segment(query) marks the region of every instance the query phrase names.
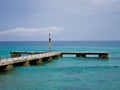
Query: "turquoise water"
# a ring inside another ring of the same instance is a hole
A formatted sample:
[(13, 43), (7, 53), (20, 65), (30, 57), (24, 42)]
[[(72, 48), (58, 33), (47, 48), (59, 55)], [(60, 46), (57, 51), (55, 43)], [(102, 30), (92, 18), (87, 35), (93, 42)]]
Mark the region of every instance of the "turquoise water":
[[(72, 42), (53, 42), (52, 46), (52, 50), (55, 51), (106, 51), (110, 53), (109, 58), (110, 59), (106, 59), (90, 58), (92, 57), (86, 58), (77, 58), (74, 56), (64, 56), (64, 58), (55, 59), (50, 62), (46, 62), (41, 65), (37, 66), (37, 65), (28, 66), (28, 67), (23, 66), (15, 67), (10, 71), (4, 72), (0, 72), (0, 90), (120, 90), (120, 42), (116, 41), (116, 42), (77, 42), (78, 41), (74, 42), (70, 41)], [(0, 42), (0, 54), (1, 58), (10, 57), (9, 52), (12, 51), (47, 51), (47, 42)]]

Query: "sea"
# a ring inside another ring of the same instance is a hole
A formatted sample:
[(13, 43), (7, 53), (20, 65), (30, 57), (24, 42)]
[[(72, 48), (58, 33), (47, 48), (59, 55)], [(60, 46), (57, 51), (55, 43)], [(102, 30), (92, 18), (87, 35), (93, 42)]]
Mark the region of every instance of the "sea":
[[(75, 55), (64, 55), (63, 58), (56, 58), (49, 62), (45, 62), (41, 65), (20, 66), (15, 66), (12, 70), (3, 72), (0, 72), (0, 90), (120, 90), (120, 41), (52, 41), (51, 50), (51, 51), (70, 52), (108, 52), (109, 54), (109, 58), (107, 59), (101, 59), (96, 57), (98, 56), (88, 56), (85, 58), (75, 57)], [(48, 42), (46, 41), (0, 41), (0, 58), (6, 58), (10, 57), (10, 52), (13, 51), (30, 51), (35, 52), (33, 51), (43, 52), (48, 51)]]

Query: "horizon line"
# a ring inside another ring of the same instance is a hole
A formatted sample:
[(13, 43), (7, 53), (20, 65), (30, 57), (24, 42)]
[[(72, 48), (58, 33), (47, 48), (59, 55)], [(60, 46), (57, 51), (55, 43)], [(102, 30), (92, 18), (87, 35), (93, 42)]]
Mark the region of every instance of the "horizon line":
[[(71, 42), (78, 41), (120, 41), (120, 40), (52, 40), (52, 42), (61, 41), (73, 41)], [(38, 41), (34, 41), (36, 40), (32, 41), (33, 40), (29, 41), (31, 40), (26, 41), (28, 40), (24, 41), (20, 40), (21, 41), (17, 40), (19, 41), (13, 40), (14, 41), (10, 40), (12, 41), (0, 41), (1, 42), (40, 42)], [(46, 40), (42, 40), (40, 41), (47, 42), (45, 41), (49, 42)]]

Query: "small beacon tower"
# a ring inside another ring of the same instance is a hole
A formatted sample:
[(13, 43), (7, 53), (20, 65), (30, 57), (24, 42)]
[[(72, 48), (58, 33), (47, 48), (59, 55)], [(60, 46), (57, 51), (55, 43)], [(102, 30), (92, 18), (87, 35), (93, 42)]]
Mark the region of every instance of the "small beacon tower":
[(49, 36), (48, 47), (50, 53), (51, 50), (51, 34), (49, 32)]

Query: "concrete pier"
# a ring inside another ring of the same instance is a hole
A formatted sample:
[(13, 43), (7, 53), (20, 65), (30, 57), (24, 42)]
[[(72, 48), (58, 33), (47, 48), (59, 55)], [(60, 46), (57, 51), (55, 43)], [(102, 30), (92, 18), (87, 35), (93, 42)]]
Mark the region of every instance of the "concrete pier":
[(84, 58), (88, 56), (86, 55), (98, 55), (98, 58), (108, 58), (109, 56), (108, 57), (109, 53), (107, 52), (62, 52), (62, 55), (66, 55), (64, 54), (71, 55), (76, 55), (76, 57), (83, 57)]
[[(59, 58), (64, 57), (62, 56), (66, 54), (69, 55), (76, 55), (76, 57), (82, 57), (84, 58), (88, 56), (86, 55), (98, 55), (98, 58), (108, 58), (109, 53), (105, 52), (11, 52), (11, 58), (3, 59), (0, 60), (0, 71), (5, 71), (10, 70), (15, 66), (27, 66), (32, 65), (34, 64), (39, 65), (46, 61), (50, 61), (55, 58)], [(22, 54), (27, 54), (27, 56), (22, 56)]]
[(54, 58), (57, 58), (55, 57), (59, 58), (59, 54), (60, 55), (62, 54), (59, 52), (50, 52), (40, 53), (42, 52), (38, 53), (34, 53), (34, 55), (32, 52), (32, 54), (29, 52), (30, 55), (26, 56), (21, 56), (22, 53), (26, 54), (23, 52), (18, 53), (20, 52), (12, 52), (11, 54), (11, 58), (3, 59), (0, 60), (0, 71), (4, 71), (5, 69), (5, 71), (10, 70), (15, 66), (27, 66), (35, 64), (38, 65), (42, 64), (44, 61), (50, 61)]

